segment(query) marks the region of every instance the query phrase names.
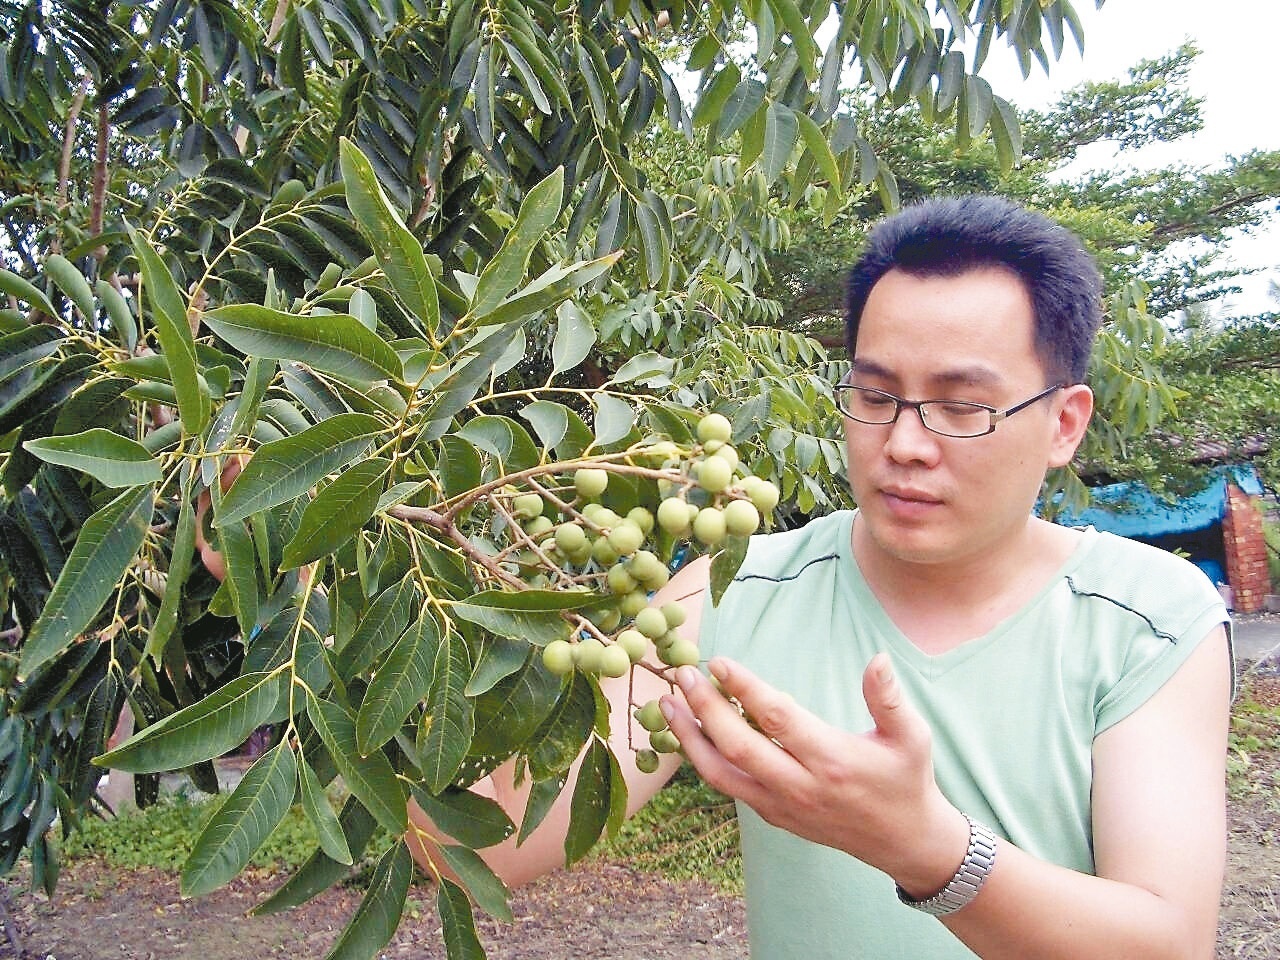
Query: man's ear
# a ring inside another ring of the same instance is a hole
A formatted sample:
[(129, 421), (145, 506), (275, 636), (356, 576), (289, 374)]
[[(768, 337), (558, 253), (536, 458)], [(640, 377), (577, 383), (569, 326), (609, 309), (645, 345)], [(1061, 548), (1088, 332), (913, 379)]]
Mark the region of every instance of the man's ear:
[(1049, 466), (1054, 467), (1064, 466), (1070, 462), (1083, 438), (1089, 424), (1093, 409), (1093, 395), (1091, 389), (1082, 383), (1063, 387), (1054, 398), (1055, 434), (1051, 444)]

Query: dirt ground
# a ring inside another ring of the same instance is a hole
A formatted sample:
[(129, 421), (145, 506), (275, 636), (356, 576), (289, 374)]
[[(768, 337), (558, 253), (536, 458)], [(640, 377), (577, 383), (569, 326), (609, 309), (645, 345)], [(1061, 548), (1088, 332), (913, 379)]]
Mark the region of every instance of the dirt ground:
[[(274, 957), (323, 958), (359, 902), (358, 890), (336, 888), (285, 915), (247, 919), (245, 913), (280, 881), (278, 877), (246, 875), (213, 894), (192, 901), (180, 898), (175, 875), (142, 870), (122, 875), (93, 860), (69, 865), (52, 900), (26, 892), (16, 876), (0, 887), (8, 920), (0, 940), (0, 960), (236, 960)], [(705, 884), (676, 884), (617, 863), (591, 862), (570, 872), (561, 871), (513, 893), (514, 924), (481, 921), (481, 936), (491, 960), (725, 960), (746, 957), (745, 913), (740, 899), (721, 894)], [(1249, 756), (1242, 781), (1229, 800), (1229, 858), (1221, 919), (1218, 960), (1280, 960), (1280, 753), (1259, 751)], [(413, 887), (408, 912), (394, 940), (380, 953), (384, 960), (444, 960), (431, 887)], [(1253, 683), (1254, 698), (1280, 706), (1280, 678), (1260, 678)]]

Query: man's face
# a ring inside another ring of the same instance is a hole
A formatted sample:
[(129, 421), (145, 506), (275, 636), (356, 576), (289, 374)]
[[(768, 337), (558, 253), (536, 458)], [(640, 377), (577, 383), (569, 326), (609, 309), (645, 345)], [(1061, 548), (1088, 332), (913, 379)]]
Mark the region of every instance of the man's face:
[[(999, 423), (994, 433), (974, 438), (948, 438), (925, 430), (917, 411), (904, 408), (895, 425), (871, 425), (845, 420), (851, 484), (870, 538), (868, 545), (886, 557), (914, 564), (974, 562), (1009, 544), (1025, 529), (1047, 468), (1068, 462), (1078, 440), (1064, 440), (1060, 412), (1074, 388), (1056, 393)], [(1005, 268), (983, 267), (950, 277), (916, 277), (894, 269), (874, 285), (861, 317), (851, 379), (854, 384), (876, 388), (909, 400), (949, 399), (978, 402), (1003, 410), (1051, 386), (1034, 349), (1032, 303), (1020, 279)]]

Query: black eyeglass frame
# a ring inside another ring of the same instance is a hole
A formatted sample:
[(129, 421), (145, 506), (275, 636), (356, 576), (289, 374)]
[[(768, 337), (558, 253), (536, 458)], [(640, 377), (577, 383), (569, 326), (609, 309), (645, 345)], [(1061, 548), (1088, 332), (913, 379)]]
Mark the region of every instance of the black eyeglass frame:
[[(969, 439), (988, 435), (994, 432), (998, 423), (1066, 387), (1065, 383), (1054, 384), (1032, 397), (1002, 410), (983, 403), (942, 399), (918, 400), (908, 400), (879, 389), (841, 382), (834, 387), (836, 406), (844, 417), (858, 423), (881, 426), (895, 424), (905, 407), (914, 409), (925, 429), (938, 435), (956, 439)], [(947, 433), (929, 425), (926, 414), (922, 408), (926, 405), (939, 403), (986, 411), (990, 417), (987, 429), (979, 433), (967, 434), (957, 434)], [(894, 402), (894, 410), (890, 419), (875, 421), (864, 420), (848, 412), (840, 401), (840, 394), (854, 391), (875, 394)]]

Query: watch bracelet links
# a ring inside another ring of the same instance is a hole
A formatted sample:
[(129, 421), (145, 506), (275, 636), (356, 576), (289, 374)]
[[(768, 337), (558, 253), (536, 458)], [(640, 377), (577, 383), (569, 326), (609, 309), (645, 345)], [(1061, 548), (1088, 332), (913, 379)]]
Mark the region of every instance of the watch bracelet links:
[(968, 848), (962, 863), (948, 883), (937, 894), (922, 900), (915, 900), (899, 886), (895, 886), (901, 903), (935, 916), (944, 916), (959, 910), (975, 898), (984, 884), (994, 865), (996, 854), (996, 837), (990, 829), (965, 815), (970, 827), (970, 834)]

